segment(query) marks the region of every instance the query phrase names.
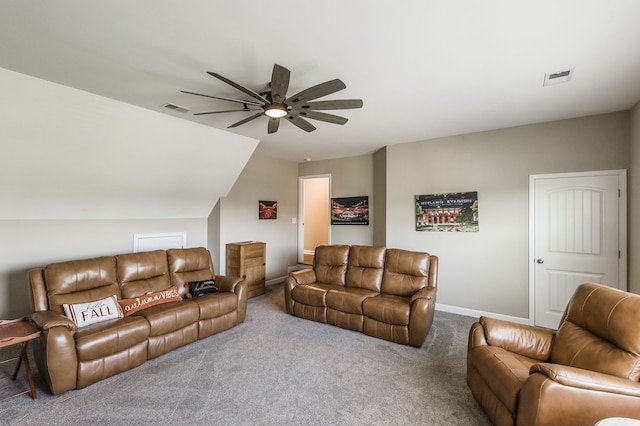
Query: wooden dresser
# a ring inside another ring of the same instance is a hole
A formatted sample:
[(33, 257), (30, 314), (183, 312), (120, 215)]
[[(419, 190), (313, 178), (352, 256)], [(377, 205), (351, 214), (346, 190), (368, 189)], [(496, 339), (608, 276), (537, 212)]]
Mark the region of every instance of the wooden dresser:
[(225, 275), (230, 276), (239, 276), (246, 280), (248, 285), (248, 298), (254, 297), (265, 293), (265, 276), (266, 254), (266, 243), (262, 242), (247, 241), (247, 242), (226, 243), (226, 270)]

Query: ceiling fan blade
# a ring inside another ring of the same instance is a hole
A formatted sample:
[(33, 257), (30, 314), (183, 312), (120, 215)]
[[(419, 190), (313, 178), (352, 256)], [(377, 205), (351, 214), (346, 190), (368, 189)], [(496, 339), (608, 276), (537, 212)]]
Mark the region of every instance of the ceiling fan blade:
[(334, 100), (320, 101), (305, 103), (301, 105), (296, 105), (295, 109), (323, 110), (350, 109), (362, 108), (364, 102), (360, 99), (346, 99), (342, 100)]
[(260, 110), (258, 109), (239, 109), (237, 110), (231, 110), (217, 111), (205, 112), (195, 113), (192, 115), (200, 115), (217, 114), (222, 113), (239, 112), (258, 111)]
[(279, 103), (283, 103), (285, 99), (286, 93), (288, 89), (290, 78), (290, 72), (288, 69), (281, 66), (277, 64), (275, 64), (273, 69), (271, 83), (271, 98), (273, 102)]
[(216, 73), (210, 72), (206, 72), (210, 75), (224, 82), (258, 100), (266, 104), (272, 103), (259, 94), (250, 89), (247, 88), (224, 77)]
[(307, 132), (311, 132), (317, 129), (314, 126), (309, 122), (298, 115), (290, 114), (287, 117), (291, 123), (303, 130)]
[(263, 115), (263, 113), (259, 113), (248, 117), (235, 123), (227, 127), (230, 128), (231, 128), (239, 126), (255, 119)]
[(304, 102), (322, 97), (336, 92), (345, 89), (346, 85), (339, 79), (334, 79), (314, 86), (304, 90), (286, 99), (289, 106), (293, 106)]
[(268, 127), (268, 133), (271, 134), (277, 132), (277, 131), (279, 127), (280, 118), (269, 118)]
[(344, 125), (349, 119), (339, 116), (310, 110), (300, 111), (298, 114), (306, 118), (318, 120), (330, 123)]
[(264, 105), (255, 101), (239, 100), (225, 98), (209, 95), (201, 94), (193, 92), (181, 90), (180, 92), (183, 93), (199, 96), (216, 99), (221, 100), (228, 101), (245, 104), (249, 104), (257, 106), (262, 106)]

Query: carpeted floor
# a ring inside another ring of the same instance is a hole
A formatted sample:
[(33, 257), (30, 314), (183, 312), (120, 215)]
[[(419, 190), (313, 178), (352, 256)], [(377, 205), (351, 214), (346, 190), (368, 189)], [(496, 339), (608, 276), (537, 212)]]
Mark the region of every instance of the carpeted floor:
[[(294, 317), (285, 313), (282, 285), (269, 287), (265, 295), (249, 300), (246, 321), (230, 330), (194, 343), (147, 362), (141, 366), (80, 390), (74, 390), (55, 397), (50, 396), (35, 367), (34, 376), (38, 389), (38, 400), (24, 395), (0, 403), (0, 425), (86, 424), (133, 425), (392, 425), (490, 425), (487, 419), (470, 394), (465, 381), (465, 365), (467, 334), (473, 318), (438, 311), (426, 342), (421, 349), (391, 343), (355, 332)], [(9, 381), (0, 382), (0, 398), (16, 383)], [(23, 368), (18, 378), (23, 386), (26, 381)], [(0, 366), (4, 372), (14, 367)]]

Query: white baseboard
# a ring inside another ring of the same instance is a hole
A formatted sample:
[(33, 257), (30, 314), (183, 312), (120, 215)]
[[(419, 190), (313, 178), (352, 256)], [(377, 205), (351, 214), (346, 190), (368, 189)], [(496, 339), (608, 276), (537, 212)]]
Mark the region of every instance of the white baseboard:
[(312, 267), (311, 265), (299, 264), (296, 265), (287, 267), (287, 274), (288, 276), (291, 272), (303, 269), (311, 269)]
[(266, 280), (265, 285), (266, 286), (270, 286), (279, 284), (283, 283), (283, 282), (286, 277), (287, 276), (281, 276), (283, 277), (279, 277), (268, 280)]
[(516, 323), (521, 324), (529, 324), (529, 319), (527, 318), (518, 317), (506, 315), (490, 312), (471, 309), (436, 303), (436, 310), (472, 317), (478, 318), (481, 316), (485, 316)]
[(265, 284), (267, 286), (275, 285), (277, 284), (281, 284), (284, 280), (291, 272), (300, 270), (305, 269), (311, 269), (312, 267), (311, 265), (297, 264), (298, 265), (290, 266), (287, 269), (287, 275), (285, 276), (277, 277), (266, 281)]

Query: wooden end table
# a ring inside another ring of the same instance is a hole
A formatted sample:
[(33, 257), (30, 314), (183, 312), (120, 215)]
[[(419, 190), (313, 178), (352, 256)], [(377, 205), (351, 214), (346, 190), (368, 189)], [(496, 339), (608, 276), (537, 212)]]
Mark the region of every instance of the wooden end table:
[(20, 356), (0, 361), (0, 364), (16, 360), (18, 360), (17, 366), (11, 379), (16, 380), (21, 365), (24, 360), (27, 378), (30, 386), (30, 390), (26, 389), (15, 394), (0, 399), (1, 402), (17, 396), (25, 394), (30, 392), (33, 399), (37, 399), (37, 395), (28, 357), (27, 350), (29, 341), (33, 340), (41, 335), (41, 331), (38, 330), (32, 321), (26, 318), (12, 320), (0, 320), (0, 348), (7, 347), (18, 344), (22, 344)]

